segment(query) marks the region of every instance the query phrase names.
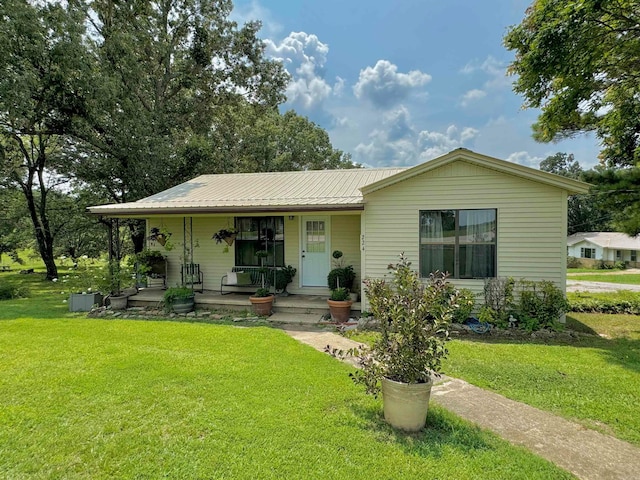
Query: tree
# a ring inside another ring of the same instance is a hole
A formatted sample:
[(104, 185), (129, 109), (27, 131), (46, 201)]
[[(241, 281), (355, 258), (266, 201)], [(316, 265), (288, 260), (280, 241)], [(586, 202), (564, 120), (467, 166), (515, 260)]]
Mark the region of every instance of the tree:
[(349, 155), (332, 147), (329, 137), (326, 131), (305, 117), (299, 116), (292, 110), (280, 115), (277, 109), (263, 110), (245, 102), (224, 108), (219, 108), (214, 119), (215, 127), (207, 136), (193, 136), (181, 154), (186, 157), (199, 159), (191, 162), (201, 166), (197, 173), (235, 173), (350, 168), (355, 167)]
[(54, 261), (53, 238), (48, 215), (48, 196), (64, 179), (57, 174), (56, 155), (62, 144), (62, 138), (73, 116), (82, 109), (82, 85), (78, 80), (83, 76), (80, 72), (86, 68), (86, 56), (82, 41), (83, 20), (56, 4), (32, 4), (23, 0), (5, 0), (0, 5), (0, 181), (6, 185), (18, 187), (23, 193), (33, 227), (38, 249), (46, 267), (47, 279), (57, 278), (57, 268)]
[(596, 168), (596, 169), (585, 172), (585, 180), (595, 185), (592, 192), (596, 199), (601, 210), (611, 212), (611, 225), (616, 231), (620, 231), (632, 236), (640, 235), (640, 188), (640, 168), (614, 169)]
[(504, 39), (505, 46), (517, 54), (508, 72), (517, 76), (513, 89), (524, 96), (526, 107), (541, 108), (542, 112), (533, 128), (536, 140), (547, 142), (593, 130), (602, 142), (601, 161), (608, 166), (632, 166), (640, 159), (640, 63), (637, 58), (640, 47), (640, 3), (636, 0), (587, 0), (569, 3), (559, 0), (535, 0), (519, 25), (511, 27)]
[[(568, 213), (567, 218), (568, 222), (567, 229), (569, 235), (579, 232), (592, 231), (608, 231), (611, 216), (609, 210), (602, 208), (597, 195), (589, 194), (584, 195), (573, 195), (568, 197)], [(556, 174), (577, 180), (581, 180), (584, 176), (584, 172), (578, 161), (574, 160), (574, 155), (559, 152), (548, 157), (540, 163), (540, 170)]]

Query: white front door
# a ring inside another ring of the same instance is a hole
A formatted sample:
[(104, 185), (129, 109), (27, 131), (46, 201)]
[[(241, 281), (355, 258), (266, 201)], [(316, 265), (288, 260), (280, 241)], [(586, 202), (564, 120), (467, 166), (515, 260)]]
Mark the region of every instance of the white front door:
[(308, 216), (303, 217), (302, 228), (302, 250), (301, 254), (302, 276), (302, 282), (303, 286), (326, 286), (328, 273), (330, 268), (330, 249), (329, 240), (330, 236), (329, 225), (329, 217), (323, 216)]

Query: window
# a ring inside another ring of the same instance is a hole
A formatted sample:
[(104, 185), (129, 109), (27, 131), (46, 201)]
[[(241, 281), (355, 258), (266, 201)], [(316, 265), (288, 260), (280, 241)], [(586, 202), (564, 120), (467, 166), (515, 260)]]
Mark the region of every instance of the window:
[(631, 250), (630, 253), (630, 261), (635, 262), (637, 261), (637, 251), (635, 250)]
[(596, 253), (596, 252), (595, 248), (587, 248), (581, 247), (581, 258), (586, 258), (595, 259)]
[(420, 271), (421, 277), (426, 277), (432, 272), (437, 270), (447, 272), (454, 278), (479, 278), (496, 277), (496, 263), (497, 213), (496, 209), (483, 209), (481, 210), (433, 210), (420, 212)]
[(621, 250), (616, 250), (616, 259), (617, 261), (621, 261), (622, 259), (622, 254)]
[(265, 260), (265, 265), (272, 266), (284, 266), (284, 217), (236, 217), (236, 228), (238, 232), (235, 249), (235, 262), (236, 266), (260, 266), (260, 259), (254, 254), (260, 250), (265, 250), (270, 254)]

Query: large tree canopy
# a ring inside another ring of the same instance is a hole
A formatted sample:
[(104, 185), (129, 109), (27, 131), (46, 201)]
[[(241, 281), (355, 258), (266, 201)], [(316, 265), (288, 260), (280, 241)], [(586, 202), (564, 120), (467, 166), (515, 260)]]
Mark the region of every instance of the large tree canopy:
[(534, 138), (545, 142), (587, 131), (594, 131), (602, 142), (601, 160), (608, 166), (633, 166), (640, 158), (640, 2), (636, 0), (584, 0), (572, 2), (561, 0), (536, 0), (527, 11), (523, 21), (509, 30), (504, 40), (506, 47), (515, 52), (516, 56), (508, 71), (517, 76), (513, 89), (524, 96), (526, 107), (542, 108), (542, 112), (534, 126)]
[(54, 260), (54, 233), (50, 223), (48, 202), (51, 192), (62, 179), (58, 174), (60, 165), (57, 161), (63, 142), (63, 135), (68, 131), (73, 115), (82, 114), (83, 78), (89, 61), (82, 43), (83, 29), (83, 18), (57, 4), (32, 4), (23, 0), (4, 0), (0, 4), (0, 182), (17, 188), (23, 193), (39, 251), (47, 270), (47, 278), (56, 278), (57, 270)]

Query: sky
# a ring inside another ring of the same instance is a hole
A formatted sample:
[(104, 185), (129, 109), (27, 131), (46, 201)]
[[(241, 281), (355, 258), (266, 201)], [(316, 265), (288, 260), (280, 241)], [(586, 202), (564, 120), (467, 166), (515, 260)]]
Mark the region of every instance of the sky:
[(350, 153), (354, 161), (370, 167), (411, 166), (439, 156), (459, 147), (537, 168), (541, 160), (557, 152), (572, 153), (585, 169), (597, 164), (599, 142), (590, 134), (552, 144), (540, 144), (531, 138), (531, 126), (539, 115), (539, 110), (522, 108), (523, 98), (512, 92), (513, 77), (506, 77), (506, 68), (515, 56), (503, 46), (502, 39), (510, 26), (520, 23), (530, 2), (518, 0), (312, 0), (236, 0), (232, 18), (237, 21), (260, 20), (263, 24), (259, 36), (266, 42), (266, 55), (281, 60), (292, 78), (286, 92), (288, 99), (281, 110), (292, 109), (326, 129), (334, 147)]

